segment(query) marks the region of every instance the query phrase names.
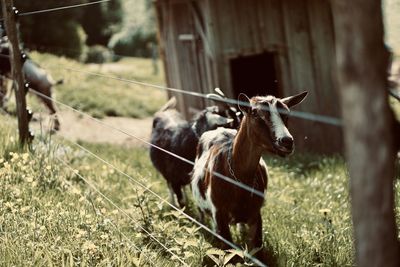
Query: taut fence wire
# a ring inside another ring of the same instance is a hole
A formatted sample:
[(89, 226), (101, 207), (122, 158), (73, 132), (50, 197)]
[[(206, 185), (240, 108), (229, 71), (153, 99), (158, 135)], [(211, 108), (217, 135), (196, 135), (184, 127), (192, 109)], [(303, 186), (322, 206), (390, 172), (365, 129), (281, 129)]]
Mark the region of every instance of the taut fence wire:
[[(189, 266), (182, 258), (175, 254), (175, 253), (159, 240), (151, 233), (143, 227), (141, 226), (139, 222), (130, 215), (123, 209), (116, 204), (108, 197), (104, 194), (87, 179), (79, 173), (75, 173), (81, 179), (91, 188), (96, 192), (103, 198), (122, 213), (128, 218), (132, 221), (135, 222), (138, 227), (147, 235), (157, 243), (164, 249), (173, 256), (181, 263), (185, 266), (189, 267)], [(58, 157), (55, 158), (72, 171), (74, 171), (74, 168), (73, 168), (66, 162), (62, 159)]]

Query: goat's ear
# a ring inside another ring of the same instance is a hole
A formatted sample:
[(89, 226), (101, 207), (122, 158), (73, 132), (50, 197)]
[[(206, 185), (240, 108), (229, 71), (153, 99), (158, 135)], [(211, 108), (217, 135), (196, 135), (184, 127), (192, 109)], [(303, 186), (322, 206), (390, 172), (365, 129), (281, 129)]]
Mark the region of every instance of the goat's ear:
[(309, 92), (305, 91), (301, 93), (296, 95), (287, 97), (282, 99), (282, 102), (288, 106), (289, 108), (301, 103), (305, 98), (308, 94), (308, 93)]
[(234, 120), (231, 118), (227, 118), (223, 116), (216, 114), (210, 113), (206, 113), (207, 120), (210, 126), (213, 127), (225, 127), (230, 126), (230, 125)]
[(230, 108), (230, 105), (226, 102), (226, 98), (227, 99), (225, 95), (219, 88), (215, 88), (214, 91), (217, 93), (211, 93), (206, 95), (206, 97), (214, 102), (218, 107), (219, 108), (219, 112), (224, 112)]
[(214, 89), (214, 90), (216, 93), (217, 94), (225, 98), (226, 97), (222, 90), (221, 89), (217, 87), (217, 88)]
[(246, 94), (242, 93), (240, 93), (238, 97), (238, 107), (241, 112), (245, 114), (247, 114), (251, 112), (250, 100), (248, 96)]

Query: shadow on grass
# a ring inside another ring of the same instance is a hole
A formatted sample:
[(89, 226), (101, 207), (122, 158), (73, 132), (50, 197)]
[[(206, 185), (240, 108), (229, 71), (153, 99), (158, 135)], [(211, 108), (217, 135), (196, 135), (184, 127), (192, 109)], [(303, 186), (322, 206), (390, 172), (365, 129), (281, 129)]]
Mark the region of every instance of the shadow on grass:
[(297, 177), (299, 177), (322, 171), (328, 169), (341, 167), (342, 169), (345, 164), (345, 161), (343, 157), (339, 155), (335, 155), (329, 156), (305, 153), (303, 154), (298, 154), (291, 156), (287, 158), (283, 158), (276, 156), (267, 155), (263, 157), (266, 162), (268, 167), (272, 168), (281, 169), (288, 173), (293, 173)]

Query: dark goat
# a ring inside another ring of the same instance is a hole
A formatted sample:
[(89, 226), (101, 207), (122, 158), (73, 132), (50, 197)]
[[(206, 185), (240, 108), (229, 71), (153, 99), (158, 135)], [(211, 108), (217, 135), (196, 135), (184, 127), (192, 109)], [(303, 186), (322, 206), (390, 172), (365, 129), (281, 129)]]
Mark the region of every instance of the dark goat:
[[(24, 60), (22, 71), (26, 80), (29, 84), (30, 88), (50, 98), (52, 93), (52, 88), (54, 85), (61, 84), (62, 80), (55, 82), (51, 76), (42, 68), (28, 57)], [(11, 78), (10, 46), (7, 37), (3, 37), (0, 42), (0, 75)], [(56, 110), (54, 104), (51, 100), (44, 97), (38, 96), (46, 106), (49, 110), (52, 115), (54, 114), (54, 121), (53, 130), (59, 130), (60, 126), (59, 120), (56, 115)], [(0, 91), (6, 92), (6, 88), (4, 88)]]
[[(176, 98), (171, 98), (165, 106), (158, 112), (155, 115), (151, 137), (151, 143), (155, 145), (178, 155), (191, 161), (194, 161), (196, 154), (196, 149), (200, 136), (206, 131), (215, 129), (220, 126), (228, 126), (233, 120), (219, 115), (220, 111), (216, 106), (207, 108), (201, 111), (189, 122), (183, 118), (181, 114), (174, 108), (176, 104)], [(162, 151), (154, 147), (150, 147), (150, 157), (153, 164), (156, 168), (164, 177), (167, 181), (170, 193), (171, 201), (176, 206), (174, 194), (176, 195), (180, 207), (184, 207), (184, 201), (182, 191), (182, 187), (190, 183), (190, 173), (193, 169), (193, 165), (185, 162)]]
[(239, 111), (236, 107), (231, 104), (227, 103), (227, 98), (224, 93), (219, 89), (221, 88), (215, 88), (215, 93), (208, 94), (207, 96), (208, 98), (213, 100), (221, 112), (220, 116), (221, 115), (223, 115), (228, 118), (232, 118), (233, 120), (229, 128), (236, 129), (238, 128), (243, 117), (243, 113)]
[[(199, 142), (195, 165), (193, 169), (191, 186), (194, 198), (201, 211), (210, 211), (217, 233), (232, 243), (229, 227), (230, 223), (247, 223), (250, 227), (251, 248), (262, 247), (262, 222), (260, 210), (264, 202), (261, 197), (216, 177), (215, 172), (230, 177), (234, 180), (262, 192), (267, 188), (267, 181), (268, 177), (266, 164), (261, 157), (263, 153), (268, 152), (282, 156), (290, 155), (294, 149), (294, 140), (287, 128), (287, 121), (289, 108), (301, 102), (307, 96), (306, 92), (293, 96), (281, 99), (272, 96), (247, 98), (244, 94), (240, 99), (242, 103), (246, 103), (250, 106), (241, 106), (244, 116), (238, 131), (230, 129), (219, 128), (215, 130), (204, 133)], [(279, 113), (282, 109), (286, 113)], [(223, 248), (228, 248), (225, 243)]]

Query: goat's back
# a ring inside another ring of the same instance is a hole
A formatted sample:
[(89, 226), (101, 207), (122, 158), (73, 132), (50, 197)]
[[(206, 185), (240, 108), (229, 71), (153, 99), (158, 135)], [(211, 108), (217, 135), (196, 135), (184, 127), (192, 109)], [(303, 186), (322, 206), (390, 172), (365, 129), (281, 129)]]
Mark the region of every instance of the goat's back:
[(29, 82), (31, 87), (37, 90), (46, 89), (50, 88), (56, 83), (50, 74), (49, 74), (42, 68), (30, 59), (27, 59), (23, 65), (23, 72), (27, 81)]
[[(190, 123), (183, 119), (182, 115), (174, 109), (156, 113), (153, 123), (153, 128), (151, 136), (151, 143), (159, 147), (192, 161), (195, 159), (195, 150), (198, 140), (197, 136), (192, 129)], [(162, 175), (169, 181), (181, 184), (188, 184), (190, 181), (189, 173), (192, 169), (192, 165), (181, 160), (169, 154), (154, 147), (150, 147), (150, 157), (153, 164)]]

